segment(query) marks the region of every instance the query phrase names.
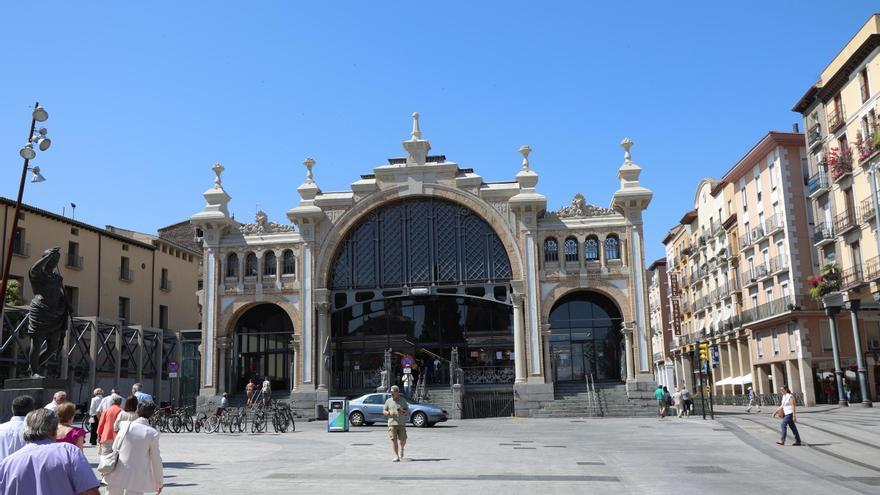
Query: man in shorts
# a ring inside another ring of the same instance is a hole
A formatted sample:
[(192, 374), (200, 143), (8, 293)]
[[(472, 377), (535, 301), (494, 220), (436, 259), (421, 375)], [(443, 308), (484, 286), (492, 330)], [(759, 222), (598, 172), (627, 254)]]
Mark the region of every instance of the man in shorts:
[(384, 406), (383, 415), (388, 417), (388, 428), (394, 454), (392, 462), (399, 462), (404, 456), (404, 450), (407, 440), (406, 423), (408, 416), (408, 401), (400, 395), (399, 387), (395, 385), (391, 387), (391, 397), (385, 402)]

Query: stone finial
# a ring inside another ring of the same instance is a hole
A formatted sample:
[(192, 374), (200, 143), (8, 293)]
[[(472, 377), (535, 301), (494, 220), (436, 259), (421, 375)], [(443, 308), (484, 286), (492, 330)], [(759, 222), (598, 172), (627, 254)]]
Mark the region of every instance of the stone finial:
[(313, 172), (312, 170), (316, 162), (313, 158), (308, 157), (302, 162), (307, 169), (306, 183), (310, 184), (314, 182), (313, 177)]
[(419, 123), (419, 113), (415, 111), (412, 115), (413, 120), (411, 138), (415, 140), (421, 139), (421, 133)]
[(519, 150), (523, 157), (522, 166), (522, 170), (529, 171), (529, 162), (528, 157), (532, 150), (529, 145), (522, 145)]
[(621, 141), (620, 146), (625, 149), (625, 161), (627, 162), (631, 161), (631, 154), (630, 150), (634, 143), (628, 136)]
[(216, 175), (214, 183), (215, 187), (221, 187), (222, 183), (221, 175), (225, 169), (223, 165), (219, 163), (215, 163), (212, 169)]

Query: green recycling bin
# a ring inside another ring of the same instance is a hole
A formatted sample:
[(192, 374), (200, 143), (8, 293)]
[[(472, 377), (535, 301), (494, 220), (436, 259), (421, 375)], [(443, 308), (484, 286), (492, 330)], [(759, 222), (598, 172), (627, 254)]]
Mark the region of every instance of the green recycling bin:
[(350, 425), (348, 415), (348, 400), (344, 397), (331, 397), (328, 401), (328, 432), (348, 432)]

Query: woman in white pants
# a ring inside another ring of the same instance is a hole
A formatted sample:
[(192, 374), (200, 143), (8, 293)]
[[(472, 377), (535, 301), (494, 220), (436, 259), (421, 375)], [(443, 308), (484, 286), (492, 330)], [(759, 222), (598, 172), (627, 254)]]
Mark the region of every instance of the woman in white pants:
[(119, 432), (114, 440), (113, 449), (120, 453), (114, 470), (104, 476), (104, 481), (107, 485), (107, 494), (112, 495), (141, 495), (146, 492), (159, 494), (162, 490), (163, 482), (162, 460), (159, 449), (159, 433), (149, 425), (149, 419), (155, 413), (156, 407), (153, 402), (140, 402), (137, 407), (138, 419), (121, 423)]

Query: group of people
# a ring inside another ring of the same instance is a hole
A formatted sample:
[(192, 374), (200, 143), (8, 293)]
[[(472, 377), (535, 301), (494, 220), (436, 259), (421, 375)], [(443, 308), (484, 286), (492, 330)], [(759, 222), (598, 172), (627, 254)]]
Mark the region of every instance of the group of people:
[[(13, 419), (0, 425), (0, 495), (47, 494), (67, 495), (71, 494), (98, 495), (101, 483), (95, 475), (83, 451), (87, 431), (72, 424), (77, 407), (67, 400), (67, 392), (57, 391), (49, 403), (39, 409), (31, 396), (25, 395), (14, 398), (12, 405)], [(115, 388), (106, 398), (101, 388), (95, 389), (89, 408), (90, 445), (98, 445), (99, 456), (110, 456), (115, 460), (111, 469), (104, 471), (103, 482), (109, 495), (139, 495), (145, 492), (161, 492), (163, 484), (162, 462), (159, 449), (158, 432), (150, 426), (149, 419), (157, 412), (152, 396), (144, 392), (141, 383), (132, 386), (132, 394), (124, 401)]]
[(693, 402), (691, 394), (685, 385), (679, 389), (677, 386), (671, 395), (666, 386), (659, 385), (655, 392), (655, 396), (658, 406), (658, 414), (661, 419), (670, 415), (675, 415), (678, 417), (689, 417), (693, 409)]
[[(268, 405), (271, 400), (272, 391), (270, 378), (266, 376), (263, 381), (258, 396), (256, 393), (258, 387), (256, 379), (252, 378), (249, 380), (245, 388), (246, 396), (246, 404), (249, 406), (253, 405), (259, 400), (264, 405)], [(223, 393), (224, 397), (227, 397), (227, 394)]]

